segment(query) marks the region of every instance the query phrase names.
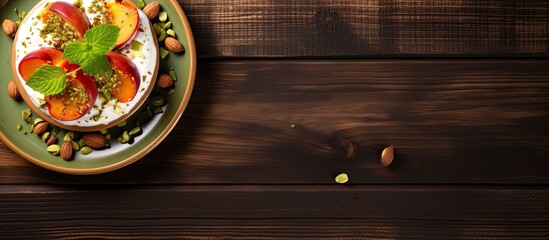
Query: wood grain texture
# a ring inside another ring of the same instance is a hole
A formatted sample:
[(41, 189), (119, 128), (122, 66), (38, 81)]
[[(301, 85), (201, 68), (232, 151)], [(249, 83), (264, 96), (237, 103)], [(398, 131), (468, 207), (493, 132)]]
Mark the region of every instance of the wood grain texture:
[(407, 186), (165, 186), (143, 187), (115, 186), (110, 188), (100, 187), (0, 186), (0, 234), (11, 239), (21, 237), (32, 239), (93, 239), (101, 238), (134, 239), (174, 238), (199, 239), (294, 239), (298, 238), (331, 239), (337, 238), (354, 239), (374, 238), (379, 239), (397, 239), (418, 238), (441, 239), (445, 238), (504, 239), (546, 239), (549, 233), (549, 191), (545, 188), (525, 187)]
[(549, 56), (549, 1), (497, 0), (316, 0), (307, 2), (288, 0), (238, 0), (234, 1), (212, 0), (179, 0), (180, 3), (187, 14), (195, 35), (198, 52), (201, 57), (357, 57), (458, 56), (477, 57), (500, 56), (510, 57), (521, 56)]
[[(113, 173), (96, 176), (76, 177), (53, 173), (34, 166), (21, 159), (0, 144), (0, 183), (94, 183), (119, 184), (123, 183), (246, 184), (332, 184), (336, 175), (342, 172), (348, 173), (353, 184), (388, 183), (512, 183), (549, 184), (549, 72), (547, 60), (431, 60), (345, 61), (236, 61), (201, 61), (195, 90), (188, 108), (175, 130), (160, 147), (135, 164)], [(395, 146), (395, 160), (389, 168), (382, 167), (379, 160), (382, 149), (390, 144)], [(354, 146), (354, 152), (349, 155), (348, 146)], [(291, 123), (297, 124), (295, 129), (290, 128)]]

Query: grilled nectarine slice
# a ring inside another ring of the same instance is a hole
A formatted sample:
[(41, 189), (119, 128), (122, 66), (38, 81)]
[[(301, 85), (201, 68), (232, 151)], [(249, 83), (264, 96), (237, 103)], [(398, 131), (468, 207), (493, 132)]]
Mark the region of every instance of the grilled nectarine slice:
[(32, 52), (26, 55), (21, 61), (18, 68), (19, 72), (24, 80), (27, 81), (34, 72), (43, 65), (52, 65), (61, 67), (62, 66), (66, 66), (67, 60), (62, 58), (63, 52), (53, 48), (43, 48)]
[(113, 96), (120, 102), (125, 103), (131, 101), (135, 96), (140, 85), (140, 75), (135, 64), (131, 60), (125, 56), (121, 54), (114, 52), (110, 52), (106, 54), (107, 59), (108, 59), (113, 70), (117, 72), (120, 81), (120, 85), (116, 86), (116, 89), (113, 89)]
[(139, 15), (138, 11), (134, 4), (129, 2), (126, 0), (117, 0), (107, 4), (107, 8), (110, 13), (109, 23), (118, 27), (121, 29), (118, 39), (117, 38), (116, 48), (120, 48), (128, 43), (133, 39), (137, 32), (140, 24)]
[[(52, 117), (61, 121), (69, 121), (79, 119), (90, 111), (96, 101), (98, 93), (97, 85), (94, 78), (84, 74), (80, 69), (75, 75), (70, 75), (67, 80), (67, 86), (65, 92), (61, 94), (52, 96), (48, 96), (45, 98), (46, 102), (46, 107), (48, 108), (49, 112)], [(68, 65), (67, 71), (72, 71), (76, 70), (75, 65)]]
[(55, 14), (59, 16), (65, 21), (71, 25), (75, 30), (80, 39), (82, 38), (87, 30), (91, 28), (91, 25), (88, 18), (81, 10), (81, 9), (67, 2), (58, 1), (54, 2), (48, 4), (42, 12), (41, 14), (42, 18), (47, 18), (50, 13)]

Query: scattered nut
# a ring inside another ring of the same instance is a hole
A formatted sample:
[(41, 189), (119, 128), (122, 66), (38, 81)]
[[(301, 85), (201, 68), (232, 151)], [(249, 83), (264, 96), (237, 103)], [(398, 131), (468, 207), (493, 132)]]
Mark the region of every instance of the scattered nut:
[(64, 142), (60, 150), (60, 155), (62, 159), (67, 160), (71, 159), (73, 155), (73, 148), (71, 142)]
[(8, 19), (5, 19), (2, 25), (3, 29), (3, 33), (4, 32), (6, 36), (13, 37), (14, 37), (16, 32), (17, 32), (17, 27), (16, 23), (12, 20)]
[(160, 4), (157, 2), (153, 2), (149, 4), (148, 4), (144, 7), (143, 11), (147, 16), (150, 20), (152, 20), (158, 16), (160, 9)]
[(173, 81), (171, 77), (169, 75), (165, 74), (161, 74), (158, 79), (157, 82), (158, 86), (161, 88), (168, 88), (172, 86), (173, 85)]
[(346, 173), (342, 173), (337, 176), (336, 175), (335, 181), (338, 183), (343, 184), (348, 182), (349, 180), (349, 178), (347, 174)]
[(47, 140), (46, 145), (49, 146), (57, 143), (58, 139), (56, 135), (50, 135), (49, 139)]
[(41, 136), (43, 134), (47, 131), (48, 131), (49, 125), (49, 123), (47, 122), (41, 122), (37, 124), (36, 124), (34, 128), (34, 132), (37, 136)]
[(180, 53), (184, 51), (185, 50), (182, 44), (176, 39), (172, 37), (167, 37), (165, 40), (165, 44), (167, 49), (172, 52), (176, 53)]
[(91, 148), (96, 149), (101, 149), (109, 146), (109, 142), (104, 135), (92, 133), (88, 133), (90, 134), (86, 134), (82, 135), (82, 139), (84, 140), (85, 145)]
[(394, 156), (394, 147), (392, 146), (388, 146), (390, 147), (385, 148), (382, 153), (381, 156), (381, 164), (386, 167), (388, 166), (392, 163)]
[(55, 156), (59, 155), (60, 151), (61, 151), (61, 147), (58, 145), (54, 145), (56, 144), (49, 146), (48, 145), (47, 150), (48, 152)]
[(11, 98), (15, 100), (19, 100), (20, 96), (19, 90), (18, 92), (15, 82), (13, 81), (15, 80), (11, 80), (8, 84), (8, 93)]

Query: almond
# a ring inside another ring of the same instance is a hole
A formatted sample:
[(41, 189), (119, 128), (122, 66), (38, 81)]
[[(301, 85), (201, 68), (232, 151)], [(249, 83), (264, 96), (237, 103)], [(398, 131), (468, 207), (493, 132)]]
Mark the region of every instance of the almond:
[(14, 37), (16, 32), (17, 32), (17, 26), (14, 21), (13, 21), (9, 19), (5, 19), (2, 25), (3, 29), (4, 34), (10, 37)]
[(37, 136), (41, 136), (43, 134), (47, 131), (49, 127), (49, 123), (47, 122), (41, 122), (37, 124), (36, 124), (34, 128), (34, 132)]
[(14, 81), (15, 80), (11, 80), (8, 84), (8, 93), (11, 98), (15, 100), (19, 100), (20, 96), (20, 94), (18, 90)]
[(382, 153), (381, 156), (381, 164), (386, 167), (388, 166), (392, 163), (394, 156), (394, 147), (392, 146), (388, 146), (390, 147), (385, 148)]
[(64, 143), (61, 148), (60, 153), (61, 158), (65, 160), (68, 160), (72, 158), (73, 154), (73, 148), (71, 142), (64, 142)]
[(165, 39), (165, 44), (167, 49), (172, 52), (177, 53), (183, 52), (185, 50), (182, 44), (176, 39), (172, 37), (169, 37)]
[(161, 88), (168, 88), (172, 86), (173, 85), (173, 81), (171, 77), (169, 75), (165, 74), (161, 74), (157, 81), (158, 86)]
[(148, 4), (144, 7), (143, 11), (147, 16), (150, 20), (152, 20), (158, 16), (160, 9), (160, 4), (157, 2), (153, 2), (149, 4)]
[(46, 144), (48, 146), (52, 145), (57, 143), (58, 139), (57, 139), (56, 135), (51, 135), (47, 141)]
[(97, 149), (101, 149), (109, 146), (109, 142), (105, 136), (100, 134), (97, 134), (92, 133), (88, 134), (84, 134), (82, 137), (82, 138), (84, 141), (85, 145), (86, 145), (91, 148)]

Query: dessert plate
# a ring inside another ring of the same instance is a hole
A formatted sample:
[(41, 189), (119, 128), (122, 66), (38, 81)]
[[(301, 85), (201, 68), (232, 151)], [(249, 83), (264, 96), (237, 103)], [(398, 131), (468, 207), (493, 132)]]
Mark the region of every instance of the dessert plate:
[[(154, 0), (161, 4), (162, 8), (168, 15), (174, 30), (185, 49), (185, 54), (170, 54), (167, 59), (162, 60), (159, 73), (167, 73), (172, 66), (177, 76), (175, 91), (172, 95), (166, 95), (166, 103), (163, 114), (154, 115), (151, 121), (142, 126), (142, 134), (136, 138), (132, 144), (119, 144), (115, 139), (111, 140), (112, 145), (109, 149), (95, 151), (88, 155), (79, 154), (72, 160), (66, 161), (58, 156), (54, 156), (47, 152), (45, 143), (38, 137), (32, 133), (24, 134), (22, 130), (18, 130), (16, 126), (24, 121), (21, 116), (21, 112), (30, 107), (23, 101), (13, 101), (7, 93), (8, 82), (13, 78), (11, 68), (11, 54), (13, 39), (4, 35), (0, 36), (0, 58), (3, 63), (0, 66), (0, 140), (20, 156), (39, 166), (51, 170), (68, 174), (83, 175), (97, 174), (112, 171), (128, 165), (138, 160), (151, 151), (163, 141), (175, 126), (182, 115), (189, 101), (194, 84), (196, 69), (196, 54), (193, 36), (187, 19), (177, 0)], [(0, 8), (0, 15), (4, 18), (17, 19), (17, 15), (12, 11), (16, 8), (22, 11), (29, 11), (39, 1), (19, 0), (11, 0), (4, 7)], [(57, 135), (61, 142), (65, 132), (62, 132)]]

